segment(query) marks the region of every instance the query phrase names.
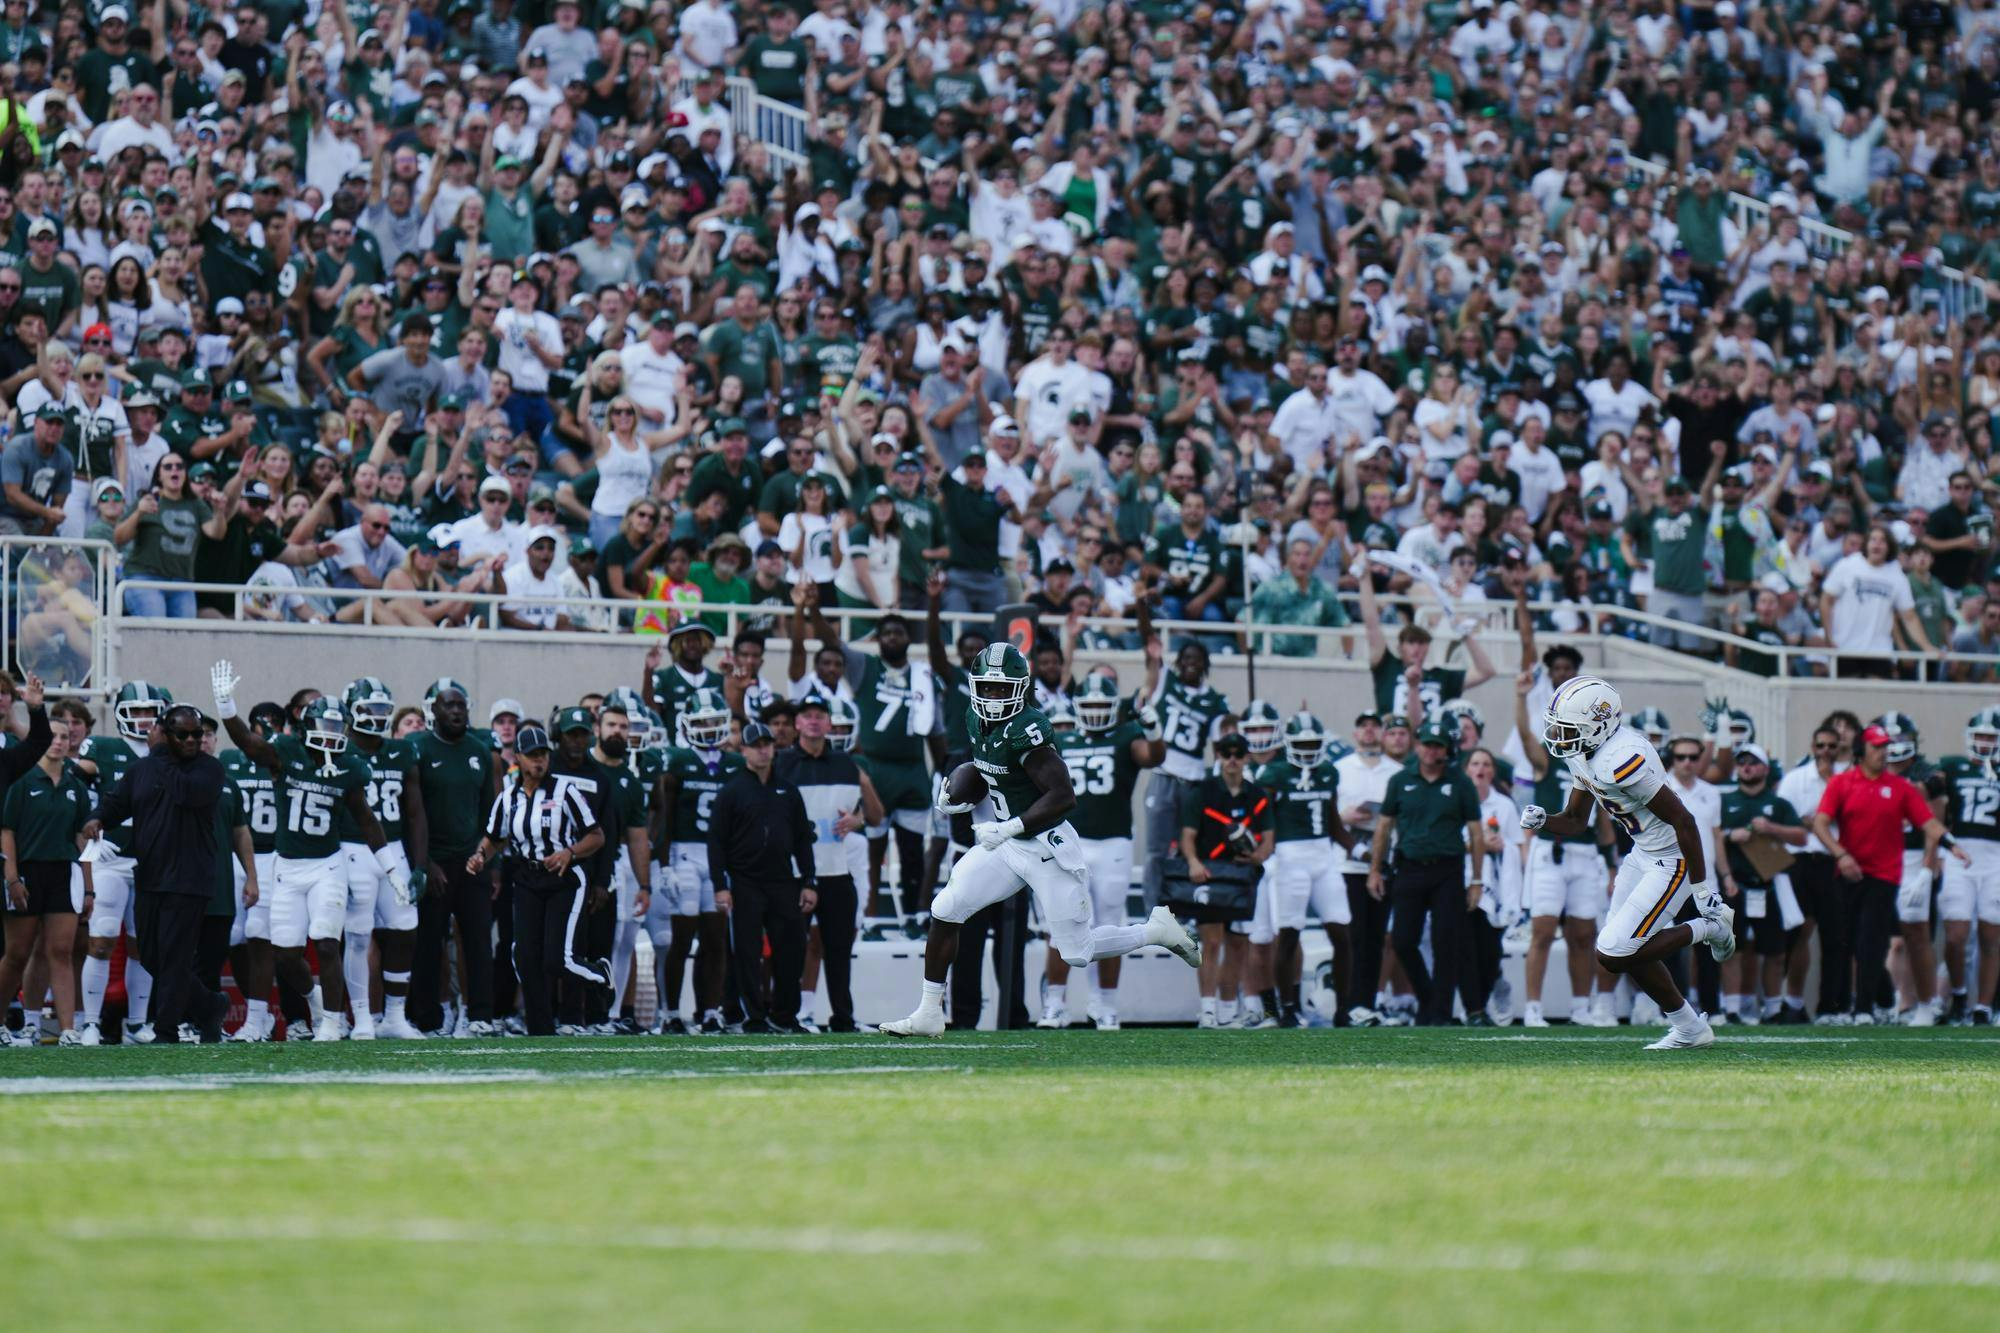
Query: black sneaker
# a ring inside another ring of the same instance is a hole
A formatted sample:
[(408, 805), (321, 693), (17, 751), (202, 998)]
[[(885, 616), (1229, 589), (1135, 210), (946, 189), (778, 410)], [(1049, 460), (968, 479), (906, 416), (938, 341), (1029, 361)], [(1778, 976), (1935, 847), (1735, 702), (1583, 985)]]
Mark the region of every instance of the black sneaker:
[(829, 1021), (824, 1030), (828, 1033), (839, 1034), (859, 1034), (863, 1029), (852, 1019), (841, 1019), (837, 1018)]
[(1991, 1010), (1983, 1005), (1974, 1009), (1971, 1016), (1971, 1025), (1976, 1026), (1988, 1026), (1992, 1024), (1992, 1017)]
[(794, 1035), (792, 1027), (780, 1024), (769, 1019), (744, 1024), (745, 1035)]
[(661, 1036), (681, 1037), (690, 1035), (689, 1027), (679, 1015), (674, 1015), (663, 1023), (659, 1030)]
[(1967, 1010), (1968, 1006), (1967, 997), (1965, 993), (1956, 993), (1952, 995), (1949, 1012), (1944, 1022), (1949, 1025), (1964, 1026), (1968, 1021)]
[(611, 1021), (610, 1026), (613, 1035), (622, 1036), (639, 1036), (640, 1030), (635, 1019), (629, 1016), (621, 1015)]
[(1492, 1019), (1486, 1012), (1482, 1010), (1470, 1016), (1466, 1021), (1466, 1026), (1477, 1028), (1492, 1028), (1496, 1026)]
[[(723, 1035), (726, 1027), (719, 1017), (713, 1014), (709, 1014), (703, 1018), (697, 1030), (699, 1035), (710, 1036)], [(743, 1029), (747, 1031), (761, 1031), (762, 1027), (750, 1026)]]

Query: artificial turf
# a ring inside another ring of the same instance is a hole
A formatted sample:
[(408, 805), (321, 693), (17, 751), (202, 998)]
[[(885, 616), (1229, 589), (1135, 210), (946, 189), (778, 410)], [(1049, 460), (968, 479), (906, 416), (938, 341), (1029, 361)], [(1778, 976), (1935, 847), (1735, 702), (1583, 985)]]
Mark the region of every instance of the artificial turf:
[(1524, 1327), (1528, 1325), (1991, 1328), (2000, 1293), (2000, 1033), (1727, 1028), (1711, 1051), (1649, 1055), (1643, 1031), (999, 1032), (904, 1044), (880, 1038), (554, 1040), (1, 1051), (1, 1308), (10, 1327), (179, 1327), (280, 1319), (289, 1327), (1047, 1328)]

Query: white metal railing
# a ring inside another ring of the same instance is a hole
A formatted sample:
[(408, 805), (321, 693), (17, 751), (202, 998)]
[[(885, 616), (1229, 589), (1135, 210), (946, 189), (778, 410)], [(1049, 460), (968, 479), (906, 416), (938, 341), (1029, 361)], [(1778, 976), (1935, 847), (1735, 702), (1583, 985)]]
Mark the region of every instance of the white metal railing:
[[(783, 630), (792, 615), (791, 608), (727, 603), (633, 601), (625, 599), (542, 599), (519, 594), (161, 582), (147, 580), (138, 586), (161, 591), (186, 591), (231, 597), (235, 621), (281, 632), (320, 632), (316, 624), (245, 619), (244, 599), (301, 596), (313, 601), (363, 602), (360, 622), (340, 622), (339, 629), (415, 637), (462, 635), (469, 632), (534, 633), (577, 643), (603, 642), (607, 637), (653, 637), (621, 625), (611, 630), (534, 631), (509, 629), (499, 620), (503, 605), (542, 611), (554, 608), (578, 622), (591, 613), (620, 617), (648, 609), (668, 618), (722, 616), (725, 641), (747, 620), (775, 619)], [(1686, 663), (1687, 669), (1705, 674), (1725, 672), (1747, 684), (1767, 678), (1724, 664), (1720, 656), (1727, 647), (1776, 662), (1775, 678), (1793, 678), (1793, 663), (1826, 664), (1829, 678), (1838, 679), (1841, 649), (1771, 645), (1718, 628), (1618, 605), (1529, 602), (1530, 613), (1574, 611), (1593, 628), (1580, 632), (1537, 632), (1543, 646), (1646, 645), (1654, 629), (1700, 638), (1718, 654), (1715, 659), (1673, 653), (1660, 664)], [(1252, 621), (1246, 618), (1225, 622), (1152, 619), (1153, 628), (1170, 637), (1194, 635), (1227, 644), (1274, 635), (1314, 639), (1312, 655), (1274, 654), (1258, 643), (1259, 655), (1297, 666), (1316, 660), (1331, 663), (1351, 656), (1366, 633), (1364, 625), (1299, 626)], [(464, 623), (429, 627), (380, 623), (376, 617), (376, 603), (402, 600), (467, 603), (478, 613)], [(1456, 614), (1479, 622), (1469, 636), (1502, 652), (1517, 639), (1512, 602), (1460, 603)], [(961, 626), (991, 627), (995, 617), (984, 612), (940, 612), (950, 642)], [(1941, 656), (1906, 650), (1847, 654), (1870, 662), (1937, 663)], [(1085, 617), (1078, 626), (1124, 637), (1137, 631), (1134, 618)], [(1441, 610), (1434, 598), (1385, 593), (1379, 603), (1436, 615)], [(828, 620), (870, 622), (892, 613), (875, 608), (821, 608)], [(111, 617), (154, 625), (182, 623), (126, 616), (116, 591), (108, 603)], [(1947, 661), (2000, 668), (2000, 655), (1952, 655)], [(1643, 639), (1606, 631), (1608, 627), (1631, 627), (1649, 632)], [(914, 622), (923, 619), (924, 612), (895, 612)], [(1965, 689), (1991, 691), (1993, 686), (1970, 684)], [(1066, 622), (1043, 621), (1044, 630)]]
[(116, 553), (111, 543), (101, 540), (9, 535), (0, 538), (0, 665), (43, 678), (47, 695), (81, 697), (107, 693), (111, 687), (107, 615)]
[[(730, 109), (733, 134), (737, 140), (750, 139), (764, 145), (780, 167), (789, 170), (804, 165), (808, 151), (807, 116), (803, 109), (762, 95), (750, 78), (730, 75), (725, 82), (725, 97)], [(676, 102), (692, 94), (692, 79), (682, 78), (673, 87), (672, 100)]]
[[(1947, 317), (1956, 320), (1986, 310), (1988, 302), (1987, 283), (1976, 276), (1945, 265), (1934, 265), (1929, 270), (1939, 281)], [(1845, 252), (1858, 239), (1850, 232), (1813, 219), (1798, 217), (1800, 231), (1809, 253), (1818, 258), (1830, 258)], [(1769, 218), (1770, 209), (1767, 201), (1733, 191), (1726, 197), (1733, 221), (1745, 231)], [(1627, 151), (1627, 168), (1658, 185), (1672, 173), (1668, 165)]]

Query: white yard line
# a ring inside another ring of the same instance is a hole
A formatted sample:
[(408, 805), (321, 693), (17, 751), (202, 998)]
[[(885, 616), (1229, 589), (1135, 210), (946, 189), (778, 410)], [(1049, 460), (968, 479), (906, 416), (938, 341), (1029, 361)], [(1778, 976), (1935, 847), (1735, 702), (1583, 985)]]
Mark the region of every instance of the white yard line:
[[(377, 1243), (623, 1249), (663, 1252), (730, 1251), (854, 1257), (951, 1257), (987, 1255), (1012, 1243), (967, 1233), (821, 1227), (648, 1227), (607, 1232), (436, 1219), (335, 1221), (292, 1215), (237, 1219), (194, 1219), (154, 1225), (109, 1218), (76, 1220), (56, 1229), (70, 1239), (86, 1242), (156, 1243), (241, 1241), (248, 1225), (259, 1240), (304, 1243)], [(1665, 1279), (1657, 1251), (1625, 1253), (1591, 1247), (1545, 1249), (1523, 1244), (1430, 1246), (1269, 1242), (1230, 1236), (1091, 1238), (1068, 1237), (1040, 1244), (1039, 1262), (1116, 1261), (1131, 1263), (1184, 1262), (1232, 1267), (1409, 1273), (1449, 1272)], [(1765, 1261), (1728, 1254), (1684, 1259), (1687, 1272), (1762, 1283), (2000, 1290), (2000, 1265), (1993, 1262), (1791, 1253)]]
[(551, 1085), (627, 1078), (649, 1080), (865, 1076), (972, 1072), (968, 1065), (875, 1065), (838, 1068), (669, 1070), (637, 1067), (583, 1071), (552, 1071), (533, 1069), (499, 1069), (460, 1071), (302, 1071), (287, 1073), (210, 1073), (91, 1078), (27, 1078), (0, 1080), (0, 1096), (40, 1096), (100, 1093), (223, 1091), (241, 1087), (379, 1085), (409, 1087), (444, 1087), (485, 1084), (532, 1084)]
[(807, 1055), (831, 1051), (844, 1052), (869, 1049), (962, 1050), (1006, 1050), (1033, 1049), (1034, 1042), (993, 1043), (927, 1041), (913, 1048), (888, 1038), (832, 1043), (803, 1037), (794, 1043), (746, 1042), (725, 1043), (704, 1039), (668, 1039), (652, 1044), (608, 1041), (600, 1045), (543, 1046), (510, 1044), (469, 1048), (457, 1044), (433, 1043), (397, 1043), (381, 1048), (394, 1055), (420, 1057), (442, 1054), (457, 1057), (479, 1057), (554, 1054), (566, 1055), (645, 1056), (676, 1056), (684, 1054), (733, 1053), (763, 1055)]

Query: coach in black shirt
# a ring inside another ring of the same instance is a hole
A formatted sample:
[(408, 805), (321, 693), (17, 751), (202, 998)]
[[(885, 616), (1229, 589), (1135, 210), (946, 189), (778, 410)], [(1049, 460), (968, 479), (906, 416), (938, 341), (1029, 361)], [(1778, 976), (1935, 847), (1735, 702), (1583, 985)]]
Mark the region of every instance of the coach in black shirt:
[(195, 968), (202, 925), (217, 871), (216, 807), (224, 790), (225, 772), (219, 760), (202, 752), (201, 714), (188, 705), (169, 708), (155, 731), (151, 753), (135, 762), (102, 798), (83, 832), (94, 840), (102, 827), (132, 819), (136, 926), (141, 960), (154, 976), (152, 1017), (161, 1041), (173, 1042), (183, 1018), (199, 1026), (205, 1040), (217, 1040), (227, 1001), (199, 984)]
[[(814, 871), (814, 830), (796, 785), (773, 775), (774, 741), (770, 729), (754, 721), (744, 728), (740, 747), (746, 766), (732, 775), (716, 798), (709, 822), (708, 849), (719, 909), (729, 912), (733, 954), (742, 991), (746, 1033), (796, 1032), (806, 940), (805, 920), (817, 906)], [(761, 972), (761, 943), (767, 934), (771, 943), (771, 995), (767, 1005), (754, 982)]]

